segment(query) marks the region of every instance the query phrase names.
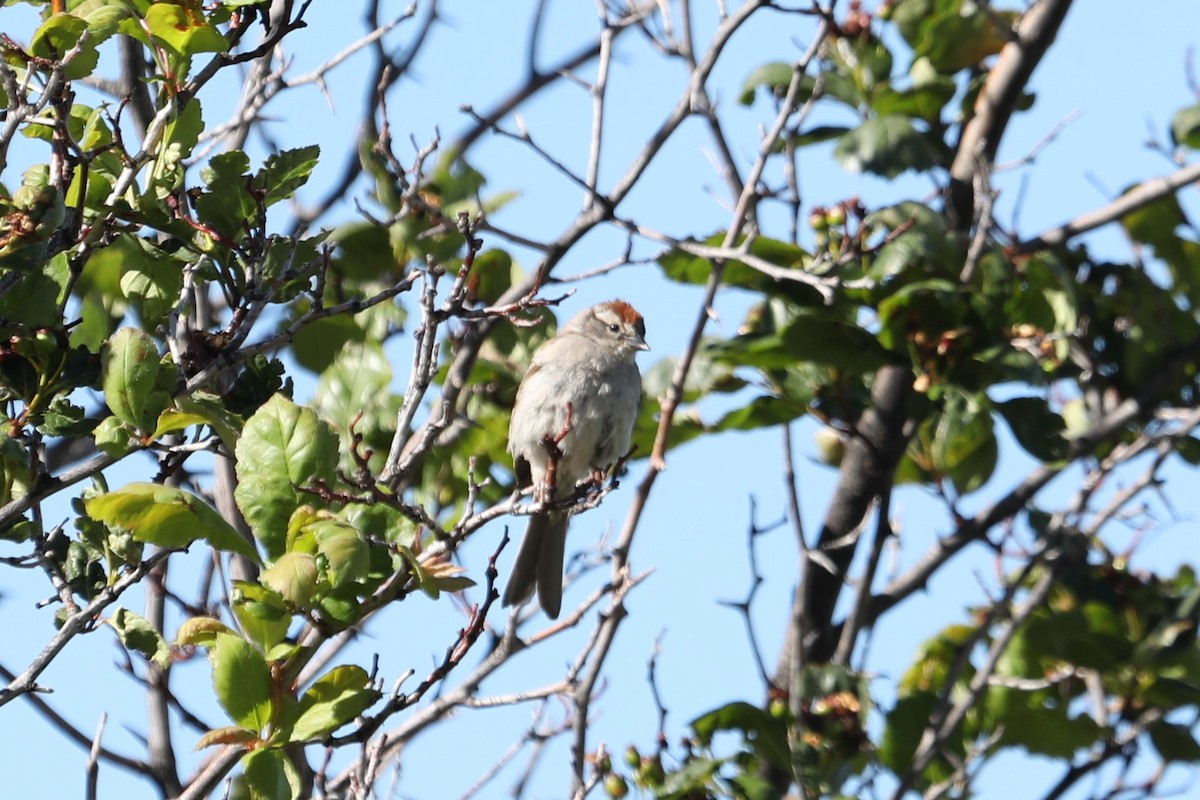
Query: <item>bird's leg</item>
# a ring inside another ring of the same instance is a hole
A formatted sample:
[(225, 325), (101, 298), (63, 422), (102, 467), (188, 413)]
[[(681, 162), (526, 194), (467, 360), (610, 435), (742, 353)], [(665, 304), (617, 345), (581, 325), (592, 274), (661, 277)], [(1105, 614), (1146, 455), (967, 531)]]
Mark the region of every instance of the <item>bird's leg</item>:
[(611, 475), (610, 482), (610, 488), (615, 490), (619, 485), (619, 477), (622, 473), (626, 463), (632, 456), (637, 449), (637, 445), (635, 444), (630, 447), (629, 451), (622, 456), (608, 469), (602, 469), (593, 465), (591, 479), (596, 488), (601, 488), (606, 475)]
[(543, 502), (547, 502), (555, 497), (556, 490), (558, 465), (563, 456), (563, 452), (560, 445), (571, 430), (573, 407), (569, 401), (565, 407), (564, 425), (557, 435), (546, 434), (541, 438), (541, 443), (548, 456), (548, 461), (545, 479), (542, 488), (543, 496), (539, 499)]

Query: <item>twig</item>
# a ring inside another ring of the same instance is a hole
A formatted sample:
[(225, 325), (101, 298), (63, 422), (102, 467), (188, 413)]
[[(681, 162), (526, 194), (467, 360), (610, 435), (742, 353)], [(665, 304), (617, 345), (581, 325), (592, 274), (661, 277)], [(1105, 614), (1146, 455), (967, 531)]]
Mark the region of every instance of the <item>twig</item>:
[(1030, 253), (1059, 246), (1082, 234), (1117, 220), (1163, 197), (1174, 194), (1179, 190), (1200, 180), (1200, 162), (1183, 168), (1169, 175), (1153, 178), (1143, 182), (1106, 205), (1081, 215), (1063, 224), (1045, 231), (1034, 238), (1023, 241), (1013, 248), (1016, 253)]
[(40, 689), (35, 680), (62, 650), (70, 640), (95, 620), (99, 613), (117, 600), (125, 590), (138, 583), (153, 569), (179, 549), (162, 549), (143, 561), (111, 585), (102, 590), (86, 607), (65, 619), (59, 629), (43, 649), (20, 675), (10, 681), (7, 687), (0, 689), (0, 707), (23, 694)]
[(102, 748), (101, 743), (107, 720), (107, 714), (102, 711), (100, 718), (95, 735), (94, 735), (85, 768), (86, 780), (85, 797), (89, 800), (96, 800), (98, 795), (98, 780), (99, 762)]

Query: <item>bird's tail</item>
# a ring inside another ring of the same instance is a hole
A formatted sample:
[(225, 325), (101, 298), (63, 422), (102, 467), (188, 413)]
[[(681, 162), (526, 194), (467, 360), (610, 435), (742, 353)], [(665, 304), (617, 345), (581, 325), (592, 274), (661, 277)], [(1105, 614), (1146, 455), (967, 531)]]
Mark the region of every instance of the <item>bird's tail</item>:
[(524, 603), (536, 590), (541, 607), (551, 619), (557, 618), (561, 607), (563, 574), (568, 515), (561, 512), (550, 512), (531, 516), (530, 520), (503, 597), (503, 605), (508, 606)]

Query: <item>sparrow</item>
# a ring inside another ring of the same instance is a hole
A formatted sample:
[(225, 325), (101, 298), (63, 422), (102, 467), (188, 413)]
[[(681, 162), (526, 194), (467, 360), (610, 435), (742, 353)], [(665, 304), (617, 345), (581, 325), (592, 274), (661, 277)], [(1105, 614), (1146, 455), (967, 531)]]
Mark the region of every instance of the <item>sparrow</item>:
[[(508, 451), (512, 454), (518, 483), (523, 488), (533, 484), (535, 500), (551, 503), (572, 497), (580, 480), (602, 477), (613, 464), (629, 453), (633, 428), (640, 407), (642, 384), (635, 358), (639, 351), (648, 351), (643, 316), (624, 300), (612, 300), (582, 310), (536, 351), (517, 392), (508, 433)], [(561, 608), (564, 559), (569, 512), (559, 508), (532, 514), (502, 601), (505, 606), (523, 603), (536, 591), (541, 608), (551, 618), (557, 618)]]

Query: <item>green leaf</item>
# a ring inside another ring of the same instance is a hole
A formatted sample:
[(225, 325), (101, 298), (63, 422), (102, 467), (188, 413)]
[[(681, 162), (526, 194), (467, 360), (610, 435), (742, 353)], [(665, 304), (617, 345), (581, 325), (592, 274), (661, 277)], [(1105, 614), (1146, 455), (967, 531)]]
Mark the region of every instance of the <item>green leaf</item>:
[(349, 524), (338, 520), (321, 520), (307, 527), (315, 533), (318, 552), (323, 560), (325, 575), (331, 585), (337, 587), (359, 581), (366, 577), (369, 566), (369, 551), (367, 542), (359, 531)]
[(311, 605), (317, 584), (318, 573), (316, 559), (312, 555), (305, 553), (288, 552), (283, 554), (272, 566), (261, 573), (259, 578), (260, 582), (278, 594), (294, 608), (305, 609)]
[(206, 647), (212, 647), (215, 643), (217, 633), (235, 635), (234, 631), (218, 619), (211, 617), (192, 617), (185, 621), (177, 631), (176, 640), (177, 645), (196, 645)]
[[(162, 198), (183, 187), (186, 173), (186, 161), (197, 143), (204, 126), (200, 101), (194, 97), (179, 105), (176, 113), (166, 126), (163, 137), (159, 145), (153, 171), (147, 192), (148, 204), (156, 211)], [(143, 210), (147, 207), (144, 200)]]
[[(53, 60), (60, 60), (79, 44), (84, 32), (88, 30), (88, 23), (75, 15), (59, 13), (51, 16), (35, 31), (30, 44), (30, 53), (35, 56)], [(97, 38), (89, 34), (88, 38), (73, 57), (64, 72), (64, 76), (72, 81), (89, 76), (96, 67), (98, 62)]]
[(286, 754), (277, 748), (264, 748), (251, 751), (245, 755), (241, 761), (245, 785), (249, 792), (251, 800), (294, 800), (300, 796), (302, 784), (294, 766)]
[(315, 394), (314, 403), (325, 418), (332, 422), (336, 429), (348, 432), (355, 420), (361, 417), (365, 428), (369, 430), (386, 421), (377, 419), (378, 415), (372, 413), (375, 408), (387, 404), (380, 401), (388, 396), (392, 375), (390, 364), (379, 342), (351, 342), (344, 346), (330, 366), (322, 372)]
[(876, 37), (870, 33), (859, 37), (834, 37), (829, 50), (831, 61), (837, 72), (849, 77), (853, 82), (856, 95), (862, 98), (870, 98), (876, 90), (886, 85), (891, 74), (893, 60), (890, 50)]
[(287, 302), (311, 288), (311, 277), (318, 259), (317, 248), (326, 235), (322, 233), (315, 237), (301, 238), (273, 235), (268, 238), (268, 242), (259, 271), (261, 284), (272, 288), (275, 302)]
[(894, 5), (893, 20), (902, 36), (913, 49), (915, 57), (926, 58), (939, 73), (950, 74), (978, 64), (989, 56), (999, 53), (1011, 36), (1005, 28), (1015, 23), (1017, 12), (988, 8), (970, 0), (905, 0)]
[(968, 299), (956, 283), (945, 280), (926, 280), (907, 284), (879, 303), (878, 311), (880, 324), (879, 341), (887, 349), (896, 352), (905, 352), (916, 333), (922, 332), (935, 341), (942, 333), (960, 328), (966, 316)]
[(215, 155), (200, 173), (208, 188), (195, 201), (197, 219), (219, 232), (228, 239), (236, 241), (241, 239), (245, 229), (257, 220), (258, 206), (248, 190), (250, 179), (248, 174), (249, 160), (244, 152), (237, 150)]
[(1188, 221), (1177, 195), (1168, 194), (1140, 207), (1121, 218), (1121, 223), (1131, 238), (1138, 242), (1151, 245), (1157, 249), (1168, 247), (1178, 239), (1177, 229), (1181, 226), (1186, 225)]
[(86, 418), (86, 413), (84, 409), (71, 403), (63, 396), (55, 399), (44, 415), (42, 420), (37, 426), (39, 431), (49, 436), (60, 437), (78, 438), (90, 434), (98, 424), (99, 420)]
[(873, 335), (858, 327), (820, 314), (799, 314), (785, 324), (782, 330), (770, 334), (741, 336), (709, 346), (705, 352), (714, 360), (734, 364), (768, 369), (789, 367), (799, 362), (815, 363), (857, 374), (872, 372), (892, 360)]
[(118, 635), (124, 646), (141, 654), (161, 669), (165, 669), (169, 665), (171, 651), (159, 632), (144, 618), (119, 606), (108, 621)]
[(229, 43), (221, 33), (205, 19), (198, 3), (192, 4), (177, 4), (169, 2), (160, 2), (151, 4), (143, 20), (151, 35), (181, 56), (189, 56), (203, 52), (223, 52), (229, 49)]
[[(712, 781), (722, 771), (725, 761), (696, 754), (689, 756), (680, 769), (669, 772), (660, 788), (656, 788), (655, 797), (671, 800), (693, 797), (712, 797)], [(770, 786), (771, 792), (761, 796), (748, 793), (744, 796), (744, 800), (767, 800), (780, 797), (777, 790)], [(734, 778), (734, 782), (738, 782), (747, 776), (743, 773)], [(732, 795), (742, 800), (744, 795)]]
[(343, 665), (335, 668), (315, 681), (300, 698), (298, 716), (289, 736), (290, 741), (301, 742), (318, 740), (349, 723), (377, 701), (382, 696), (371, 684), (369, 674), (359, 666)]
[(787, 725), (784, 720), (775, 718), (762, 708), (742, 701), (735, 701), (705, 714), (693, 721), (691, 725), (701, 743), (708, 746), (717, 732), (730, 731), (739, 731), (769, 763), (780, 769), (787, 769), (790, 762), (790, 753), (787, 741)]
[(224, 396), (226, 406), (230, 412), (241, 417), (249, 417), (278, 392), (290, 397), (292, 389), (292, 378), (283, 379), (287, 371), (280, 359), (269, 359), (259, 353), (243, 361), (242, 370), (235, 381), (233, 386)]
[(238, 441), (243, 422), (238, 416), (227, 409), (219, 397), (205, 392), (198, 392), (190, 396), (177, 397), (175, 403), (178, 409), (165, 411), (160, 416), (153, 437), (157, 438), (169, 432), (183, 429), (190, 426), (207, 424), (213, 429), (230, 450), (234, 450)]
[(154, 423), (167, 401), (166, 396), (157, 396), (151, 401), (159, 371), (159, 354), (154, 342), (148, 334), (137, 328), (125, 327), (111, 337), (103, 353), (103, 388), (107, 404), (117, 419), (140, 431), (154, 430)]
[(888, 715), (879, 748), (879, 756), (883, 764), (899, 775), (909, 768), (925, 727), (928, 723), (938, 700), (933, 692), (920, 691), (899, 697)]
[(98, 449), (115, 458), (119, 458), (125, 455), (137, 446), (137, 442), (133, 439), (133, 430), (114, 416), (110, 416), (100, 421), (93, 432), (94, 439)]
[(288, 632), (292, 619), (292, 614), (283, 598), (273, 590), (260, 584), (246, 581), (234, 581), (232, 596), (234, 614), (243, 631), (266, 651), (278, 644)]
[(183, 264), (178, 260), (168, 256), (149, 242), (129, 234), (121, 234), (109, 248), (121, 260), (120, 290), (125, 299), (132, 304), (147, 327), (151, 329), (159, 324), (178, 302), (183, 283)]
[(714, 426), (716, 430), (750, 430), (783, 424), (804, 415), (807, 411), (806, 405), (786, 399), (767, 395), (757, 397), (745, 405), (725, 414)]
[(799, 148), (839, 138), (852, 129), (839, 125), (820, 125), (802, 131), (791, 137), (791, 141), (794, 146)]
[[(391, 274), (397, 265), (388, 229), (376, 224), (361, 222), (351, 222), (336, 228), (330, 238), (335, 245), (334, 262), (337, 272), (355, 280), (368, 280)], [(504, 287), (511, 285), (511, 276)], [(480, 265), (478, 256), (475, 265)]]
[(250, 527), (272, 560), (277, 559), (284, 551), (288, 521), (296, 507), (314, 502), (314, 496), (299, 491), (299, 487), (312, 485), (318, 478), (332, 484), (337, 460), (337, 439), (325, 423), (321, 422), (313, 411), (300, 407), (281, 395), (274, 395), (247, 421), (236, 449), (238, 485), (234, 496)]
[(217, 633), (209, 654), (212, 670), (213, 683), (217, 699), (232, 721), (247, 731), (260, 733), (271, 720), (271, 685), (270, 668), (260, 652), (246, 640), (231, 634)]
[(296, 190), (305, 184), (317, 164), (320, 150), (317, 144), (274, 153), (267, 159), (262, 170), (255, 176), (254, 184), (257, 189), (265, 191), (265, 204), (269, 206), (279, 201), (293, 196)]
[(97, 44), (115, 34), (120, 21), (135, 14), (132, 5), (120, 0), (116, 2), (112, 0), (84, 0), (73, 5), (71, 10), (74, 15), (83, 19), (87, 24), (88, 29)]
[[(66, 253), (55, 256), (46, 264), (40, 255), (37, 259), (37, 272), (23, 274), (0, 298), (0, 318), (10, 323), (23, 323), (35, 327), (59, 325), (58, 308), (65, 293), (69, 272)], [(15, 269), (0, 249), (0, 270)], [(29, 253), (16, 253), (10, 257), (19, 260)]]
[(1060, 415), (1050, 410), (1045, 400), (1034, 397), (1019, 397), (995, 404), (996, 409), (1004, 418), (1020, 445), (1034, 457), (1044, 462), (1057, 462), (1067, 455), (1067, 443), (1065, 437), (1065, 423)]
[(230, 745), (244, 747), (260, 741), (258, 735), (236, 726), (224, 726), (209, 731), (201, 736), (194, 747), (197, 751), (208, 747)]
[(301, 366), (315, 373), (323, 373), (334, 361), (338, 354), (347, 343), (364, 341), (366, 333), (353, 317), (345, 315), (325, 317), (307, 325), (295, 334), (293, 341), (293, 355)]
[(835, 157), (844, 168), (852, 172), (869, 172), (891, 179), (909, 170), (920, 172), (928, 170), (937, 163), (936, 154), (926, 135), (917, 131), (907, 117), (894, 115), (868, 119), (857, 128), (842, 136), (834, 150)]
[(879, 116), (899, 115), (933, 121), (940, 119), (942, 111), (955, 94), (957, 87), (952, 79), (940, 76), (936, 82), (902, 91), (897, 91), (888, 87), (883, 88), (872, 98), (871, 108)]
[[(752, 104), (758, 89), (762, 88), (768, 90), (777, 100), (785, 97), (795, 71), (791, 63), (784, 62), (772, 62), (762, 65), (751, 71), (744, 81), (738, 102), (747, 106)], [(805, 75), (802, 80), (800, 95), (796, 98), (798, 102), (805, 102), (811, 95), (815, 82), (815, 78)]]
[(1194, 150), (1200, 150), (1200, 103), (1178, 110), (1172, 120), (1171, 130), (1173, 142), (1177, 146), (1184, 146)]
[(1160, 720), (1148, 729), (1150, 740), (1163, 760), (1167, 762), (1176, 762), (1195, 763), (1200, 762), (1200, 746), (1189, 727), (1175, 724)]
[(240, 554), (258, 563), (258, 556), (252, 545), (248, 542), (213, 509), (198, 497), (182, 490), (151, 483), (131, 483), (117, 490), (85, 500), (85, 507), (89, 516), (110, 526), (129, 531), (137, 540), (164, 547), (185, 547), (198, 539), (204, 539), (214, 548)]
[(511, 255), (506, 251), (498, 249), (488, 249), (478, 254), (472, 267), (470, 280), (475, 297), (485, 304), (495, 303), (512, 285), (519, 272)]
[(983, 485), (994, 471), (998, 456), (998, 448), (994, 434), (990, 405), (985, 395), (970, 397), (955, 392), (950, 394), (933, 427), (930, 452), (934, 471), (951, 479), (960, 494), (973, 491)]
[(988, 691), (988, 704), (992, 704), (992, 694), (1009, 695), (1010, 699), (1002, 704), (1003, 715), (994, 717), (993, 725), (1002, 726), (1003, 733), (1000, 740), (1003, 745), (1024, 747), (1029, 753), (1056, 759), (1069, 759), (1078, 752), (1095, 744), (1104, 734), (1105, 730), (1087, 715), (1070, 716), (1065, 706), (1054, 701), (1044, 692), (1028, 692), (1007, 688), (993, 688)]
[[(726, 261), (721, 281), (728, 285), (788, 298), (800, 305), (822, 307), (824, 302), (819, 292), (811, 286), (766, 275), (739, 261)], [(657, 260), (667, 278), (677, 282), (703, 285), (714, 267), (711, 261), (677, 249), (671, 249), (660, 255)], [(764, 237), (758, 237), (751, 243), (750, 253), (782, 269), (805, 270), (813, 261), (812, 256), (796, 245)], [(702, 242), (707, 246), (718, 247), (724, 243), (725, 234), (719, 231)], [(735, 246), (745, 243), (742, 236)]]

